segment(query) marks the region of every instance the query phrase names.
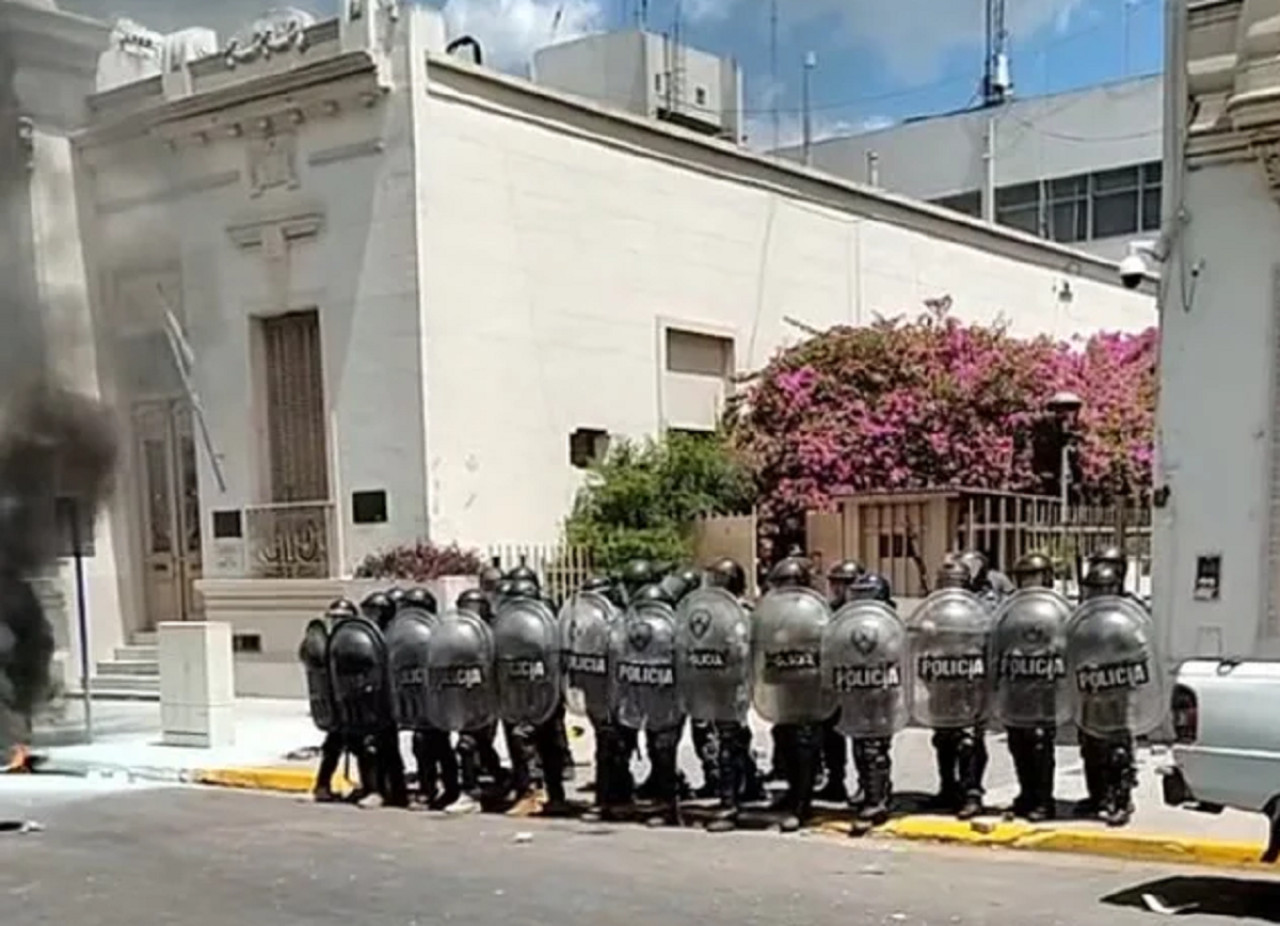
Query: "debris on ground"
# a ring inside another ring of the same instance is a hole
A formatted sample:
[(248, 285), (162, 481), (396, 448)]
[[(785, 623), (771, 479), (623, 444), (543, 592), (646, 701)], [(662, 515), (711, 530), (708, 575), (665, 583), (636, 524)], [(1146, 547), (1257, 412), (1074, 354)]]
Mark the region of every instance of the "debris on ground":
[(517, 844), (525, 844), (533, 842), (533, 832), (523, 831), (515, 834), (513, 842)]

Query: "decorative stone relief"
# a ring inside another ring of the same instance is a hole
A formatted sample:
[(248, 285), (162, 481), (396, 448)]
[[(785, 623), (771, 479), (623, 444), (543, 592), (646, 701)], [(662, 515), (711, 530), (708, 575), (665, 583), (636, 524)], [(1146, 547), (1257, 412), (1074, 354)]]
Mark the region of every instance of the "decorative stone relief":
[(1253, 151), (1259, 162), (1272, 197), (1280, 203), (1280, 137), (1273, 136), (1261, 138), (1256, 138), (1250, 143)]
[(229, 68), (291, 50), (302, 52), (306, 50), (306, 30), (317, 22), (315, 16), (303, 10), (288, 8), (272, 12), (254, 22), (250, 27), (232, 39), (225, 50), (225, 60)]
[(296, 163), (296, 135), (291, 133), (271, 134), (250, 140), (247, 147), (249, 160), (248, 169), (251, 197), (258, 197), (268, 190), (276, 188), (296, 189), (300, 185)]

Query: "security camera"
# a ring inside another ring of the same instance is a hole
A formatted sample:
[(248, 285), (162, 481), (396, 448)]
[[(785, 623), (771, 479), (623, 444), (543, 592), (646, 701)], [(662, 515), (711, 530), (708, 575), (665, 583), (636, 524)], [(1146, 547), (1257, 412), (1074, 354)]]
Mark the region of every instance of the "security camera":
[(1161, 241), (1135, 241), (1129, 243), (1127, 255), (1119, 262), (1119, 273), (1122, 284), (1128, 289), (1138, 289), (1149, 273), (1148, 258), (1158, 261), (1163, 261)]

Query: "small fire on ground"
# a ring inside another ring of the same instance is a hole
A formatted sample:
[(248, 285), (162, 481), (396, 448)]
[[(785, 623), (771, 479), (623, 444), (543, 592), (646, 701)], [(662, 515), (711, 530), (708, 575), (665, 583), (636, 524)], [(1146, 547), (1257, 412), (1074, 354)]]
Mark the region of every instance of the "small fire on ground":
[(11, 774), (24, 774), (33, 772), (32, 753), (26, 745), (20, 744), (15, 746), (10, 750), (8, 758), (4, 766), (0, 769), (0, 773)]

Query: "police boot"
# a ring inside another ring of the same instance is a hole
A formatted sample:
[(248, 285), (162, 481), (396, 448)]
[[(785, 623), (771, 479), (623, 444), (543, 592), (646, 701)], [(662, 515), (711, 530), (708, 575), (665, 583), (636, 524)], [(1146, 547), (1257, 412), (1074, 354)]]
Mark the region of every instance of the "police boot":
[(1134, 774), (1132, 744), (1127, 739), (1110, 745), (1106, 755), (1106, 789), (1101, 816), (1104, 822), (1111, 827), (1125, 826), (1130, 820), (1133, 810), (1131, 799)]
[(939, 779), (939, 790), (930, 803), (931, 808), (946, 811), (955, 811), (961, 804), (961, 794), (957, 774), (959, 730), (938, 730), (933, 733), (932, 742), (935, 752), (936, 765)]
[(548, 815), (562, 815), (568, 811), (565, 789), (564, 753), (557, 728), (563, 726), (553, 715), (553, 718), (539, 727), (535, 734), (535, 741), (548, 801), (542, 812)]
[(773, 767), (775, 771), (782, 770), (786, 772), (786, 776), (783, 780), (786, 788), (770, 802), (770, 811), (794, 814), (796, 793), (795, 780), (795, 772), (798, 762), (796, 753), (798, 748), (796, 734), (797, 726), (792, 724), (777, 724), (772, 729), (773, 746)]
[(812, 804), (821, 748), (821, 727), (817, 724), (804, 724), (797, 726), (795, 734), (795, 749), (792, 760), (793, 768), (793, 777), (792, 781), (794, 826), (784, 825), (784, 830), (797, 829), (811, 818), (812, 812)]
[(649, 826), (679, 825), (679, 783), (677, 754), (681, 728), (676, 727), (670, 730), (654, 731), (648, 738), (650, 757), (653, 768), (650, 778), (655, 783), (656, 799), (662, 803), (662, 810), (646, 820)]
[(336, 732), (329, 732), (326, 736), (321, 749), (321, 759), (312, 793), (315, 801), (319, 803), (325, 803), (332, 802), (338, 799), (332, 790), (332, 779), (337, 770), (343, 750), (343, 743), (341, 735)]
[(426, 734), (430, 742), (430, 750), (440, 771), (441, 787), (439, 794), (434, 796), (428, 806), (435, 810), (442, 810), (456, 804), (462, 796), (459, 781), (459, 772), (457, 758), (452, 745), (450, 732), (442, 730), (431, 730)]
[(717, 776), (719, 805), (713, 818), (706, 827), (708, 832), (726, 832), (736, 828), (739, 796), (742, 789), (741, 778), (744, 768), (739, 754), (740, 736), (735, 723), (727, 722), (716, 725), (714, 731), (715, 739), (719, 746), (717, 757)]
[(390, 727), (381, 731), (377, 739), (378, 758), (381, 785), (380, 790), (384, 807), (407, 808), (409, 804), (402, 756), (400, 750), (398, 728)]
[(721, 791), (719, 754), (725, 748), (719, 741), (718, 731), (711, 722), (701, 721), (691, 724), (693, 743), (701, 764), (703, 775), (703, 784), (693, 795), (700, 799), (718, 797)]
[(1078, 731), (1079, 746), (1087, 792), (1086, 798), (1076, 803), (1074, 810), (1075, 814), (1083, 817), (1096, 816), (1102, 811), (1105, 788), (1105, 769), (1106, 759), (1104, 742), (1082, 730)]
[(1031, 744), (1028, 730), (1024, 728), (1011, 728), (1007, 729), (1007, 745), (1014, 769), (1019, 788), (1018, 794), (1011, 803), (1008, 813), (1013, 816), (1028, 816), (1035, 802), (1033, 796), (1036, 784), (1034, 771), (1030, 762)]
[(1056, 728), (1049, 726), (1035, 728), (1032, 752), (1028, 758), (1033, 780), (1032, 801), (1027, 813), (1027, 819), (1031, 822), (1042, 822), (1054, 819), (1056, 815), (1056, 805), (1054, 797), (1055, 773), (1056, 768), (1055, 751)]
[(475, 736), (472, 732), (465, 732), (459, 735), (457, 750), (457, 757), (459, 770), (460, 788), (464, 793), (473, 793), (479, 789), (478, 751)]
[(596, 775), (595, 802), (583, 817), (587, 822), (609, 820), (616, 815), (615, 808), (626, 801), (620, 795), (617, 754), (624, 748), (614, 724), (600, 722), (595, 725), (595, 753)]
[(979, 727), (963, 729), (957, 745), (957, 757), (958, 783), (961, 790), (961, 804), (955, 815), (960, 819), (970, 819), (982, 813), (982, 799), (984, 792), (982, 785), (987, 759), (983, 730)]
[(880, 825), (888, 820), (892, 794), (891, 771), (891, 740), (887, 738), (870, 738), (854, 741), (855, 754), (860, 751), (862, 755), (859, 772), (864, 798), (857, 814), (857, 824), (864, 829)]

